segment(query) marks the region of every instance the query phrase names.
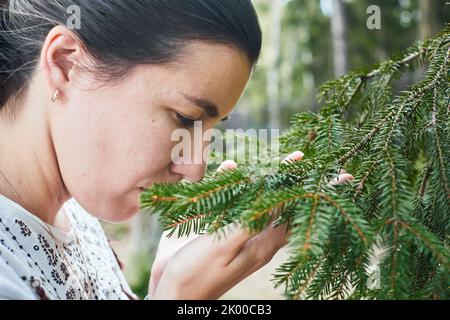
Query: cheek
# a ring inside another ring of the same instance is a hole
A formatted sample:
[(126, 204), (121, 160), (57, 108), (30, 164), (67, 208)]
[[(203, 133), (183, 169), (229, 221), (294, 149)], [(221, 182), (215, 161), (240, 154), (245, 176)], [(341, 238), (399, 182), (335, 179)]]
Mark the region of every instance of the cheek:
[(113, 222), (117, 222), (129, 219), (138, 212), (140, 191), (137, 187), (150, 185), (152, 181), (158, 180), (167, 169), (170, 163), (170, 155), (172, 147), (171, 134), (173, 127), (173, 123), (168, 123), (169, 119), (162, 117), (158, 119), (147, 119), (129, 114), (110, 114), (99, 111), (98, 113), (91, 112), (67, 114), (66, 121), (61, 121), (60, 125), (56, 127), (55, 144), (62, 176), (70, 194), (90, 213), (100, 219)]
[[(103, 220), (111, 222), (119, 222), (127, 220), (134, 216), (139, 210), (140, 195), (141, 191), (139, 187), (151, 185), (155, 181), (159, 181), (164, 180), (170, 161), (171, 144), (170, 137), (165, 131), (167, 128), (153, 128), (159, 130), (152, 130), (148, 129), (147, 133), (138, 135), (136, 139), (124, 145), (128, 146), (128, 150), (117, 157), (117, 166), (112, 166), (102, 172), (109, 183), (97, 186), (97, 190), (101, 190), (102, 196), (89, 199), (89, 202), (94, 203), (92, 212), (95, 212), (97, 217)], [(110, 170), (114, 170), (118, 167), (122, 167), (122, 171), (119, 170), (115, 171), (117, 174), (110, 175)]]

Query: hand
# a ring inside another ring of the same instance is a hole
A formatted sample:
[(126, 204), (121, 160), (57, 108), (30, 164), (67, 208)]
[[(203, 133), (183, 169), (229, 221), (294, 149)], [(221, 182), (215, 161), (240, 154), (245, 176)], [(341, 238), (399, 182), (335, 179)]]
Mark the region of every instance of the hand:
[[(227, 236), (219, 240), (213, 235), (192, 235), (179, 238), (167, 238), (167, 231), (162, 236), (152, 268), (149, 290), (149, 298), (154, 299), (217, 299), (234, 286), (269, 262), (278, 250), (286, 244), (289, 235), (286, 231), (286, 226), (282, 225), (276, 228), (271, 225), (256, 235), (236, 227), (228, 226)], [(330, 184), (342, 183), (354, 179), (350, 174), (343, 173)], [(237, 167), (233, 161), (226, 161), (219, 167), (218, 172)], [(283, 161), (292, 160), (297, 161), (303, 157), (303, 153), (296, 151), (289, 156)]]

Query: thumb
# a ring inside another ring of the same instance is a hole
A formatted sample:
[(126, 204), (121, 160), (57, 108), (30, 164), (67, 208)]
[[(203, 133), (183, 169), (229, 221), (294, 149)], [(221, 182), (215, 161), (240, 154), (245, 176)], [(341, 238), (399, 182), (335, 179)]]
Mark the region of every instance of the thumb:
[(228, 170), (235, 169), (237, 166), (236, 162), (232, 160), (225, 160), (218, 168), (216, 171), (219, 173), (224, 172), (226, 170)]
[(354, 178), (351, 174), (345, 173), (340, 173), (339, 175), (330, 182), (328, 183), (332, 186), (344, 184), (344, 183), (349, 182), (354, 180)]

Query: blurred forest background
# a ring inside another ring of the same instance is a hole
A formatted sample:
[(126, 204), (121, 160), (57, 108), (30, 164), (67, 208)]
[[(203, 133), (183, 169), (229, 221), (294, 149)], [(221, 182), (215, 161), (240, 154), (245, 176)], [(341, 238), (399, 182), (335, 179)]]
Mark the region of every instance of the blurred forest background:
[[(442, 0), (254, 0), (260, 19), (263, 32), (263, 49), (261, 58), (246, 91), (227, 122), (220, 124), (219, 129), (234, 128), (273, 128), (286, 129), (293, 114), (302, 111), (316, 110), (320, 107), (316, 98), (316, 90), (323, 82), (352, 70), (383, 61), (391, 55), (408, 47), (416, 41), (426, 39), (440, 30), (450, 19), (450, 1)], [(156, 216), (150, 217), (139, 213), (134, 219), (127, 223), (116, 225), (105, 224), (105, 228), (121, 260), (125, 262), (125, 274), (133, 290), (141, 297), (146, 296), (150, 270), (161, 233)], [(268, 265), (251, 276), (227, 293), (222, 299), (282, 299), (282, 292), (274, 290), (270, 279), (275, 267), (279, 265), (287, 255), (282, 249)], [(380, 8), (380, 29), (369, 29), (366, 22), (375, 12), (367, 10), (372, 4)], [(407, 74), (396, 82), (396, 89), (400, 91), (421, 75), (419, 72)]]

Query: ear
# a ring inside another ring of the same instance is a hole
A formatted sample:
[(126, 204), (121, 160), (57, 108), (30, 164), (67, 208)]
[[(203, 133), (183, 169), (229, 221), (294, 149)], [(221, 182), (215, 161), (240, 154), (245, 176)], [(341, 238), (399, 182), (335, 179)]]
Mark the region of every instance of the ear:
[(64, 99), (64, 93), (75, 80), (76, 74), (77, 76), (75, 65), (82, 63), (83, 58), (81, 42), (73, 32), (68, 29), (61, 26), (55, 26), (48, 34), (44, 43), (41, 53), (40, 63), (41, 67), (40, 69), (44, 71), (47, 82), (49, 92), (48, 93), (50, 98), (53, 95), (56, 89), (59, 89), (61, 94), (60, 99)]

